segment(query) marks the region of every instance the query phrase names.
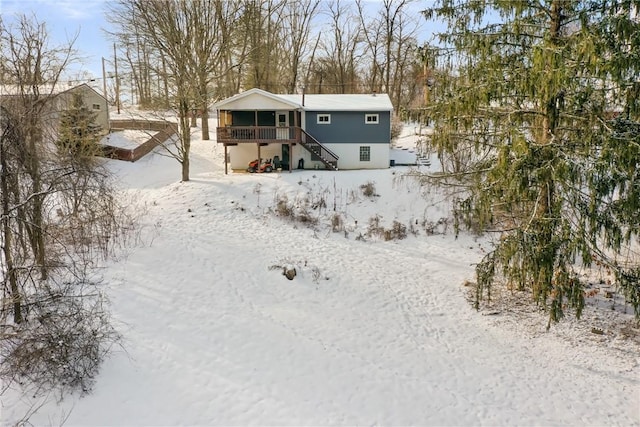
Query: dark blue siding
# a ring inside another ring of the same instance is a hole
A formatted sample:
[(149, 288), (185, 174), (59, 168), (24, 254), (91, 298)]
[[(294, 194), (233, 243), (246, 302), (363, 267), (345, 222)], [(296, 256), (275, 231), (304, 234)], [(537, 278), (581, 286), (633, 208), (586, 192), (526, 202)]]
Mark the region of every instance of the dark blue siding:
[[(328, 111), (306, 111), (306, 131), (322, 143), (390, 143), (390, 111), (385, 111), (381, 112), (373, 111), (352, 112)], [(379, 114), (379, 124), (365, 124), (365, 114)], [(330, 114), (331, 118), (331, 124), (317, 124), (317, 114)]]

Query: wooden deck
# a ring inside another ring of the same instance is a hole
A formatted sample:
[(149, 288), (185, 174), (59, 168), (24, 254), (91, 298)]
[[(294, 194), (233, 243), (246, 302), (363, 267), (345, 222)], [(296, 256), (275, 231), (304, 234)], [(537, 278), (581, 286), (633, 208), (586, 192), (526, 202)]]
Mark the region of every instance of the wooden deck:
[[(226, 160), (228, 155), (227, 150), (227, 146), (236, 146), (240, 144), (256, 144), (258, 148), (257, 153), (257, 158), (261, 158), (260, 151), (260, 146), (274, 143), (277, 144), (287, 144), (291, 145), (298, 144), (315, 156), (317, 161), (321, 162), (329, 169), (334, 170), (338, 170), (338, 156), (301, 128), (296, 126), (277, 126), (227, 126), (223, 127), (217, 127), (217, 142), (224, 145), (225, 152), (224, 155)], [(228, 171), (226, 161), (225, 163), (225, 175)]]
[(302, 133), (300, 127), (250, 126), (229, 126), (227, 127), (217, 127), (217, 142), (227, 145), (234, 145), (251, 143), (256, 144), (268, 144), (272, 143), (283, 144), (295, 144), (300, 142)]
[(153, 150), (157, 146), (162, 144), (177, 133), (177, 127), (175, 124), (163, 121), (133, 120), (111, 120), (111, 131), (115, 131), (127, 129), (132, 129), (147, 130), (155, 132), (148, 140), (137, 147), (132, 149), (103, 145), (101, 155), (105, 157), (120, 160), (135, 162)]

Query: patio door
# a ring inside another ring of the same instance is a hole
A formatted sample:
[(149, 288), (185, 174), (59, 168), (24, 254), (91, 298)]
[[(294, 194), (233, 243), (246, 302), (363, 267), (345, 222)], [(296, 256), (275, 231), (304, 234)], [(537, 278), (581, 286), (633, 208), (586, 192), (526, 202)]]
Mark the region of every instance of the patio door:
[(276, 139), (289, 139), (289, 115), (287, 111), (277, 111), (276, 114), (276, 124), (277, 128), (276, 133)]

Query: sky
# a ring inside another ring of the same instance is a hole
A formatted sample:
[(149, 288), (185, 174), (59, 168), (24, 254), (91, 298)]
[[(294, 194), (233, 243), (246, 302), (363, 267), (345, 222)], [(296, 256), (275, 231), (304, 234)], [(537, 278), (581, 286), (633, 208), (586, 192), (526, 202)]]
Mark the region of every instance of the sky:
[(74, 70), (86, 70), (96, 77), (102, 77), (102, 67), (101, 60), (103, 56), (110, 59), (113, 55), (112, 43), (108, 41), (104, 31), (109, 26), (105, 19), (104, 12), (105, 0), (0, 0), (0, 10), (3, 20), (7, 23), (11, 23), (17, 15), (24, 14), (28, 16), (32, 14), (41, 22), (45, 22), (50, 35), (50, 42), (52, 46), (63, 45), (77, 34), (78, 37), (74, 45), (82, 58), (82, 64), (77, 65)]
[[(74, 71), (86, 70), (99, 80), (102, 76), (102, 57), (106, 58), (106, 73), (113, 71), (110, 62), (113, 57), (113, 44), (108, 40), (106, 32), (111, 27), (105, 18), (105, 10), (106, 0), (0, 0), (0, 12), (4, 21), (9, 24), (18, 14), (35, 15), (38, 21), (46, 23), (47, 28), (50, 33), (52, 45), (63, 45), (77, 34), (78, 36), (75, 47), (83, 58), (82, 64), (78, 64), (74, 69), (73, 75), (78, 74)], [(426, 25), (422, 26), (424, 40), (428, 37), (429, 30)], [(416, 2), (415, 7), (419, 10), (426, 2)], [(378, 1), (371, 1), (372, 5)]]

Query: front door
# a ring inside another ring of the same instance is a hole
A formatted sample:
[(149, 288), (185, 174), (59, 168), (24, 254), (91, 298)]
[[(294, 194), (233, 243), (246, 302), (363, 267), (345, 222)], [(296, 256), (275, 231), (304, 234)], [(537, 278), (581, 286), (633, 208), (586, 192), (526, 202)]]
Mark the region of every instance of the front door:
[(290, 154), (290, 146), (286, 144), (281, 144), (282, 146), (282, 152), (281, 150), (282, 156), (282, 169), (285, 170), (289, 170)]
[(288, 112), (284, 112), (280, 111), (281, 112), (276, 112), (276, 124), (277, 128), (276, 133), (276, 139), (289, 139), (289, 116)]

